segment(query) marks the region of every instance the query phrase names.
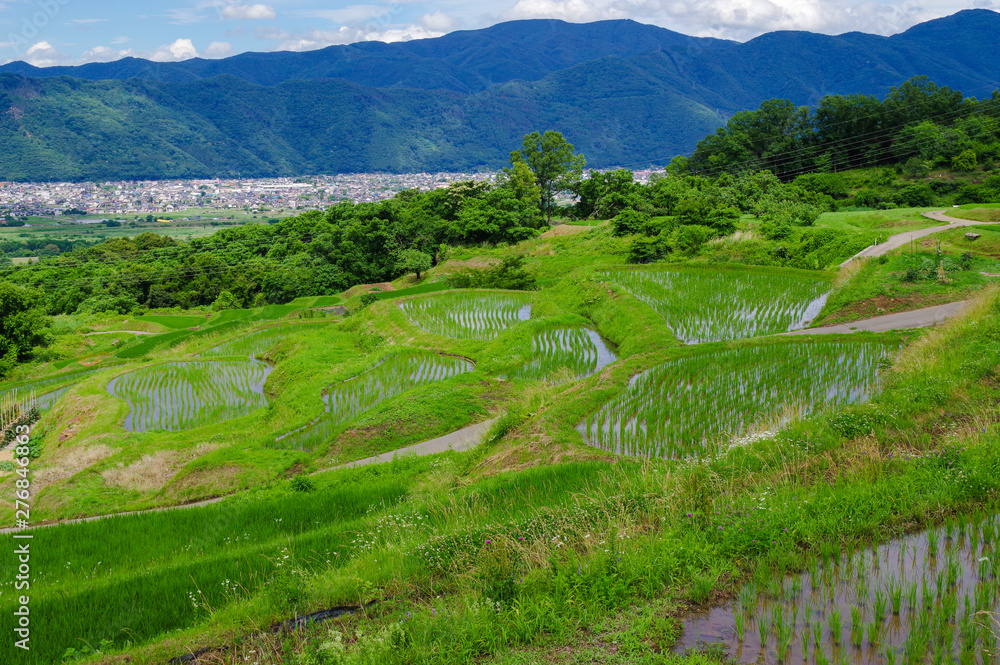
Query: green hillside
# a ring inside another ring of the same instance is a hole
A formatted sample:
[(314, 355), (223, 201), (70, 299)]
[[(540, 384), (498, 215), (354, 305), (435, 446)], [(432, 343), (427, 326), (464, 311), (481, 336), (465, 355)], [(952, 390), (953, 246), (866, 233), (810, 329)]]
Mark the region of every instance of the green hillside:
[[(783, 575), (838, 565), (836, 575), (811, 574), (824, 593), (837, 594), (869, 548), (925, 527), (932, 542), (958, 530), (950, 551), (982, 554), (996, 531), (998, 434), (991, 412), (999, 363), (996, 229), (980, 225), (972, 242), (956, 228), (840, 271), (835, 266), (877, 237), (936, 224), (912, 209), (827, 212), (780, 240), (767, 240), (752, 214), (737, 215), (728, 233), (693, 247), (685, 237), (695, 226), (627, 207), (604, 225), (560, 225), (520, 242), (448, 246), (418, 281), (412, 273), (389, 284), (250, 309), (157, 310), (155, 314), (80, 311), (54, 316), (49, 347), (16, 369), (8, 387), (48, 395), (24, 453), (30, 473), (31, 523), (176, 505), (220, 496), (221, 503), (34, 530), (31, 612), (57, 618), (34, 624), (28, 662), (162, 662), (207, 647), (193, 662), (362, 663), (570, 662), (584, 654), (596, 662), (701, 663), (718, 659), (726, 646), (674, 656), (695, 641), (694, 609), (740, 598), (728, 637), (755, 644), (759, 624), (773, 653), (799, 645), (828, 659), (852, 639), (850, 608), (824, 610), (819, 638), (790, 613), (795, 591), (781, 591)], [(990, 576), (943, 585), (940, 595), (908, 571), (891, 584), (903, 587), (900, 614), (942, 654), (971, 654), (994, 639), (970, 617), (974, 608), (995, 608), (1000, 598)], [(865, 303), (895, 298), (906, 309), (967, 298), (975, 303), (939, 329), (782, 338), (773, 333), (865, 312)], [(901, 659), (915, 647), (891, 636), (892, 595), (871, 572), (844, 587), (867, 598), (856, 623)], [(474, 448), (344, 470), (342, 464), (405, 447), (495, 418), (483, 443)], [(674, 246), (659, 263), (629, 264), (647, 231), (627, 226), (644, 213)], [(267, 626), (331, 607), (361, 605), (369, 609), (292, 632), (269, 632)], [(950, 611), (967, 636), (953, 652), (937, 616)], [(759, 178), (783, 206), (804, 205), (793, 187)], [(969, 205), (949, 213), (992, 220), (995, 206)], [(540, 288), (521, 290), (484, 288), (501, 280)], [(3, 623), (8, 630), (16, 600), (5, 595)], [(8, 486), (21, 461), (0, 464)], [(906, 601), (910, 582), (927, 601)], [(452, 284), (483, 287), (439, 290), (447, 275)], [(342, 301), (347, 316), (321, 308)]]

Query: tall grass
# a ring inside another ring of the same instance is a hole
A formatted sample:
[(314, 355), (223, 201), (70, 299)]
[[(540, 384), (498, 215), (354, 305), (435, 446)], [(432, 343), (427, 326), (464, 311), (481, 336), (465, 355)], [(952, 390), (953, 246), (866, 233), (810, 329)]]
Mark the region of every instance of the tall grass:
[[(397, 479), (366, 476), (362, 487), (355, 482), (310, 493), (273, 492), (252, 498), (230, 500), (202, 508), (109, 518), (93, 522), (35, 530), (31, 543), (33, 579), (31, 593), (32, 648), (16, 662), (46, 665), (60, 662), (65, 649), (96, 646), (102, 641), (141, 643), (196, 624), (233, 601), (246, 602), (266, 589), (271, 591), (270, 601), (287, 613), (304, 599), (306, 580), (319, 571), (342, 567), (359, 551), (355, 536), (372, 514), (397, 503), (406, 495), (406, 486)], [(6, 592), (0, 600), (0, 627), (10, 634), (15, 598)], [(0, 588), (12, 588), (16, 569), (5, 566), (0, 573)]]

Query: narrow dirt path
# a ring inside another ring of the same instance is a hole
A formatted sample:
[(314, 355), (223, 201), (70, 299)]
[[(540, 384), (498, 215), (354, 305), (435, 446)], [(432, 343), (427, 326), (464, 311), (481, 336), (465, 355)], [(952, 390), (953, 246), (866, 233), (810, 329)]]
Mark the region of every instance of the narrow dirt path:
[(945, 222), (947, 226), (939, 226), (906, 232), (890, 236), (886, 241), (880, 244), (869, 246), (840, 264), (842, 268), (856, 259), (875, 257), (883, 255), (894, 249), (904, 246), (914, 240), (943, 231), (967, 226), (990, 225), (994, 223), (982, 222), (951, 217), (945, 214), (945, 211), (922, 212), (923, 216), (933, 220)]
[(66, 520), (55, 522), (41, 523), (30, 526), (25, 529), (7, 528), (0, 528), (0, 534), (7, 534), (47, 527), (88, 522), (100, 520), (108, 518), (119, 517), (183, 509), (200, 507), (220, 502), (229, 497), (227, 496), (184, 504), (169, 506), (165, 506), (142, 510), (108, 514)]
[(111, 331), (103, 331), (87, 333), (82, 336), (87, 336), (109, 334), (122, 334), (127, 333), (141, 335), (156, 335), (162, 333), (150, 332), (146, 331), (124, 330), (115, 330)]
[[(319, 473), (332, 470), (358, 467), (376, 463), (387, 462), (398, 456), (423, 456), (452, 450), (459, 451), (469, 450), (478, 445), (489, 431), (496, 419), (491, 419), (414, 445), (367, 458), (357, 460), (329, 469), (323, 469), (314, 473)], [(74, 524), (95, 521), (108, 518), (201, 507), (225, 500), (229, 496), (224, 496), (206, 500), (171, 506), (165, 506), (143, 510), (93, 516), (33, 525), (26, 529), (0, 528), (0, 535), (64, 524)]]
[[(346, 463), (332, 468), (337, 469), (352, 468), (390, 461), (396, 457), (430, 455), (450, 450), (459, 451), (465, 451), (479, 445), (497, 419), (491, 419), (418, 444)], [(315, 473), (320, 473), (331, 469), (323, 469)]]

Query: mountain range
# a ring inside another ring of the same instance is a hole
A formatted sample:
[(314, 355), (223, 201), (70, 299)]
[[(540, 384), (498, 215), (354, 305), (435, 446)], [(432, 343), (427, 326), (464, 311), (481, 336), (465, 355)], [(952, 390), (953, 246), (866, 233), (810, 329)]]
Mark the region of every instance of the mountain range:
[(528, 131), (558, 129), (595, 167), (663, 165), (677, 154), (684, 154), (735, 113), (775, 97), (812, 105), (828, 94), (881, 94), (917, 74), (981, 99), (1000, 86), (1000, 13), (982, 9), (962, 11), (889, 37), (860, 33), (833, 36), (791, 31), (772, 32), (744, 43), (689, 36), (628, 20), (574, 24), (556, 20), (513, 21), (480, 30), (454, 32), (438, 38), (398, 43), (367, 42), (306, 52), (246, 53), (224, 59), (159, 63), (135, 58), (71, 67), (38, 68), (19, 61), (0, 68), (0, 180), (83, 180), (291, 175), (375, 171), (464, 171), (500, 168)]

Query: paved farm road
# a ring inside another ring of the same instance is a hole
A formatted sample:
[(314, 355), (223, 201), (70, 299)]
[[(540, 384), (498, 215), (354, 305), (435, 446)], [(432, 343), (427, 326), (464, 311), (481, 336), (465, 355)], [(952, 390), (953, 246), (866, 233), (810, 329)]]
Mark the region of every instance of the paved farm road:
[(983, 225), (990, 225), (990, 222), (982, 222), (951, 217), (946, 215), (944, 210), (921, 213), (925, 217), (939, 221), (946, 222), (946, 226), (939, 226), (901, 233), (891, 236), (882, 244), (870, 246), (841, 263), (840, 268), (857, 259), (881, 256), (894, 249), (904, 246), (913, 240), (917, 239), (943, 231), (961, 227)]
[(969, 301), (960, 301), (916, 310), (885, 315), (864, 320), (829, 326), (798, 330), (780, 334), (785, 336), (796, 335), (813, 335), (850, 333), (862, 331), (879, 332), (894, 330), (912, 329), (933, 326), (949, 318), (957, 313), (967, 305)]

